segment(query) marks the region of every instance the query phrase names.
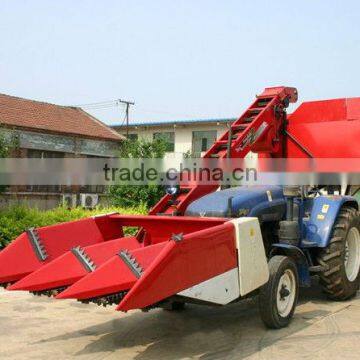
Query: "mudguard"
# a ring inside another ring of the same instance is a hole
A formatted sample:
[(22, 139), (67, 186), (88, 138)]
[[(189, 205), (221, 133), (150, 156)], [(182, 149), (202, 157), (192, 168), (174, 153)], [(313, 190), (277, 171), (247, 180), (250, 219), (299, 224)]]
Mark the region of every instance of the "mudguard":
[(300, 282), (300, 286), (307, 287), (311, 286), (311, 281), (308, 261), (305, 255), (301, 249), (296, 246), (288, 244), (282, 243), (276, 243), (272, 245), (273, 248), (271, 252), (271, 256), (278, 255), (282, 254), (291, 257), (296, 263), (298, 271)]
[(304, 220), (304, 230), (305, 236), (301, 242), (300, 247), (304, 248), (311, 247), (318, 247), (323, 248), (328, 246), (334, 224), (341, 208), (346, 205), (358, 209), (358, 204), (355, 198), (350, 196), (337, 196), (321, 196), (314, 199), (310, 219), (308, 220)]

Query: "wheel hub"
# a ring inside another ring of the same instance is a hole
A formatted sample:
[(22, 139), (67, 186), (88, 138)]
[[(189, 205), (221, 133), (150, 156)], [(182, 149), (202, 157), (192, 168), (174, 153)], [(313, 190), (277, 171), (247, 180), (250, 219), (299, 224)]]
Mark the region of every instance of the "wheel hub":
[(279, 280), (277, 292), (277, 307), (279, 315), (283, 317), (287, 317), (290, 313), (293, 307), (295, 301), (296, 293), (296, 281), (294, 273), (288, 268), (284, 273)]
[(279, 295), (280, 293), (280, 300), (284, 301), (286, 297), (288, 297), (290, 295), (290, 291), (287, 289), (286, 285), (283, 284), (282, 286)]
[(358, 277), (360, 266), (360, 231), (355, 227), (351, 227), (346, 237), (345, 248), (344, 263), (346, 275), (349, 281), (354, 281)]

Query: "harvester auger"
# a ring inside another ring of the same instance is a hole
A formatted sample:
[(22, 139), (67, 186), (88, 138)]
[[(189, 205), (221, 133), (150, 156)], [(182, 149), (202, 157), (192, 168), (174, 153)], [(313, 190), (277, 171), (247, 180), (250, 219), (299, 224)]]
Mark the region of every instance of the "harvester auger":
[[(273, 328), (284, 327), (289, 323), (295, 310), (300, 286), (309, 286), (311, 275), (318, 274), (324, 290), (332, 300), (344, 300), (354, 295), (359, 288), (360, 251), (359, 210), (356, 198), (346, 195), (317, 196), (317, 191), (310, 193), (297, 186), (242, 186), (219, 191), (219, 184), (209, 185), (182, 185), (172, 188), (146, 216), (129, 216), (110, 214), (67, 223), (29, 230), (21, 235), (0, 253), (0, 283), (10, 290), (25, 290), (38, 294), (54, 295), (59, 299), (72, 298), (101, 305), (117, 305), (116, 310), (127, 311), (133, 309), (147, 310), (153, 307), (180, 309), (186, 303), (224, 305), (258, 294), (261, 317), (266, 325)], [(258, 153), (260, 157), (281, 158), (360, 158), (360, 147), (356, 145), (360, 138), (360, 98), (305, 102), (290, 117), (285, 113), (288, 105), (297, 101), (297, 89), (286, 87), (266, 88), (230, 128), (205, 154), (204, 158), (244, 158), (249, 151)], [(134, 236), (124, 236), (124, 226), (134, 226), (142, 229)]]

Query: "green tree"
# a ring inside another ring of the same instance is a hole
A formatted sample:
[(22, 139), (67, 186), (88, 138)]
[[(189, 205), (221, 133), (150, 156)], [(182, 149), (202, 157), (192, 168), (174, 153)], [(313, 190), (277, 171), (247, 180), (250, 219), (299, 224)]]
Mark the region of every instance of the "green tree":
[(4, 134), (6, 133), (0, 131), (0, 158), (5, 158), (9, 156), (14, 149), (18, 147), (18, 142), (17, 138), (15, 134), (11, 134), (10, 138)]
[[(17, 137), (14, 132), (11, 136), (6, 136), (4, 132), (0, 131), (0, 158), (5, 158), (10, 156), (12, 151), (18, 147), (18, 141)], [(5, 191), (6, 190), (6, 186), (4, 185), (0, 185), (0, 193)]]
[[(159, 185), (115, 185), (109, 187), (109, 192), (111, 199), (111, 203), (115, 206), (137, 206), (141, 204), (150, 207), (157, 203), (164, 194), (163, 186)], [(138, 158), (142, 159), (151, 158), (163, 158), (166, 152), (167, 144), (163, 139), (157, 139), (150, 141), (141, 139), (136, 141), (125, 140), (122, 144), (119, 153), (119, 158)]]

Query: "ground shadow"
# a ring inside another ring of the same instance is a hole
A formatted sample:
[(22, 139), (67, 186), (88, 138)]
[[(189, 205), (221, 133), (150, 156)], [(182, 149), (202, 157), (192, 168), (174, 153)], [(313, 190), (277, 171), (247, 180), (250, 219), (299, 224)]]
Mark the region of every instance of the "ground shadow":
[[(167, 312), (160, 309), (156, 309), (147, 313), (135, 312), (129, 316), (112, 320), (98, 325), (44, 340), (42, 342), (56, 341), (91, 335), (96, 336), (97, 339), (89, 343), (75, 355), (95, 354), (102, 352), (114, 352), (139, 347), (135, 359), (177, 359), (197, 356), (203, 359), (235, 357), (241, 359), (261, 350), (290, 335), (300, 331), (322, 318), (328, 315), (330, 311), (318, 309), (297, 313), (292, 323), (288, 328), (279, 330), (269, 330), (264, 327), (259, 316), (256, 298), (223, 307), (208, 307), (193, 305), (188, 305), (186, 310), (182, 312)], [(325, 298), (317, 286), (307, 289), (302, 289), (299, 304), (306, 304), (306, 302), (324, 302)]]

